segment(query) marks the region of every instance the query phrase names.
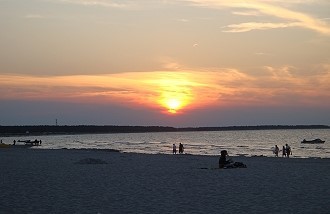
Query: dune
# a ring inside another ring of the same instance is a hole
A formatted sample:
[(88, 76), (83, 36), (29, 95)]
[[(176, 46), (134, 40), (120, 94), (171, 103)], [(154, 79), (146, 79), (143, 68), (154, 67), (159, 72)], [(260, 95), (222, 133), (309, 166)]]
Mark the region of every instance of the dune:
[(104, 150), (53, 150), (31, 149), (0, 149), (0, 169), (1, 173), (0, 182), (0, 213), (328, 213), (330, 209), (330, 159), (316, 159), (249, 157), (233, 157), (235, 161), (243, 162), (248, 168), (230, 169), (217, 169), (218, 157), (214, 156), (172, 155), (153, 155), (115, 152)]

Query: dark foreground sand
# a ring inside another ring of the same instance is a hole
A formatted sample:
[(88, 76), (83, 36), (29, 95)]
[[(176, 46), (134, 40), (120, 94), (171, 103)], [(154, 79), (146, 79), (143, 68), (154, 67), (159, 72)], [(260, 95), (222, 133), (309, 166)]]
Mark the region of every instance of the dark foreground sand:
[[(126, 154), (115, 152), (88, 150), (48, 150), (14, 149), (0, 149), (0, 213), (170, 213), (330, 213), (330, 159), (294, 159), (257, 157), (249, 158), (236, 156), (233, 160), (243, 162), (249, 167), (244, 169), (214, 169), (217, 165), (218, 158), (210, 156), (175, 155), (158, 155)], [(86, 164), (87, 158), (97, 159), (100, 163), (96, 164), (90, 159), (90, 164)]]

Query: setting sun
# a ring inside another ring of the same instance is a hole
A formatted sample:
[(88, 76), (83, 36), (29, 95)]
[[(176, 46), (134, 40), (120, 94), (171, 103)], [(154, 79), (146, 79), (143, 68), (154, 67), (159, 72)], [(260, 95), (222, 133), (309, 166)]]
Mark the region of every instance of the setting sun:
[(158, 86), (157, 89), (159, 96), (156, 102), (165, 110), (164, 112), (172, 114), (176, 114), (182, 111), (182, 110), (193, 102), (194, 96), (192, 89), (192, 85), (195, 83), (184, 73), (175, 74), (171, 73), (163, 72), (158, 74), (160, 75), (155, 78), (154, 84)]
[(160, 105), (166, 109), (168, 113), (170, 113), (174, 114), (181, 110), (190, 103), (189, 98), (190, 100), (189, 96), (181, 92), (164, 92), (160, 101), (159, 100)]
[(180, 110), (181, 103), (180, 101), (174, 98), (170, 99), (169, 99), (166, 104), (167, 104), (168, 108), (168, 111), (171, 113), (176, 113), (179, 108)]

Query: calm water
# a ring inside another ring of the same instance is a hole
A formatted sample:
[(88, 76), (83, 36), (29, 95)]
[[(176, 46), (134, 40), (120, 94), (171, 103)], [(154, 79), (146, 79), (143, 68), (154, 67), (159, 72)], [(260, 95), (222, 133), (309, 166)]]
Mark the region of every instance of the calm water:
[[(67, 135), (41, 136), (36, 136), (28, 138), (9, 137), (3, 138), (4, 143), (10, 143), (14, 140), (36, 139), (41, 139), (43, 142), (39, 149), (85, 148), (108, 149), (116, 149), (124, 152), (147, 153), (156, 154), (158, 153), (167, 154), (171, 153), (173, 143), (177, 145), (181, 142), (185, 147), (185, 153), (197, 155), (219, 155), (220, 150), (226, 149), (233, 156), (243, 155), (248, 156), (258, 155), (273, 156), (271, 148), (277, 144), (280, 148), (287, 143), (290, 145), (293, 151), (293, 157), (311, 157), (330, 158), (330, 130), (323, 129), (319, 130), (312, 129), (310, 130), (264, 130), (242, 131), (227, 131), (205, 132), (188, 132), (154, 133), (103, 134)], [(319, 138), (326, 141), (324, 144), (300, 144), (303, 139), (313, 139)]]

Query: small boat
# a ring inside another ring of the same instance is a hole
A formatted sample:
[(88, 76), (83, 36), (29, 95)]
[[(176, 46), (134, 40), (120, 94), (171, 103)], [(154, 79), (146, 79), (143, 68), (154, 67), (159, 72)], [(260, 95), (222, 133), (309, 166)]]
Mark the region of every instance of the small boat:
[(38, 141), (37, 139), (32, 141), (30, 140), (19, 140), (16, 142), (21, 142), (25, 143), (26, 146), (37, 146), (41, 145), (41, 141)]
[(301, 141), (301, 143), (310, 144), (322, 144), (326, 142), (320, 139), (308, 140), (303, 139), (305, 140)]

